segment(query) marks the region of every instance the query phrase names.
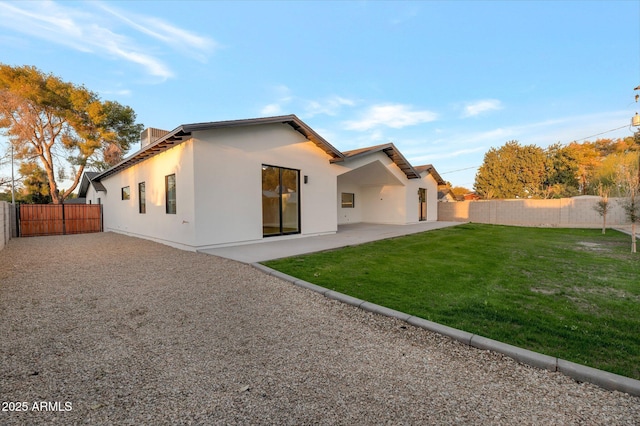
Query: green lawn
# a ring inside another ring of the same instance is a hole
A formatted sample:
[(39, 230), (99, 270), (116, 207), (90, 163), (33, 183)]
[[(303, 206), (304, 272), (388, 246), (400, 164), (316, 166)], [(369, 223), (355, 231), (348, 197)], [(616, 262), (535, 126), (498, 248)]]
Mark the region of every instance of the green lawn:
[(610, 230), (603, 236), (601, 230), (528, 228), (472, 224), (464, 225), (336, 250), (266, 262), (267, 266), (318, 285), (436, 322), (542, 353), (634, 378), (640, 379), (640, 254), (630, 254), (630, 236)]

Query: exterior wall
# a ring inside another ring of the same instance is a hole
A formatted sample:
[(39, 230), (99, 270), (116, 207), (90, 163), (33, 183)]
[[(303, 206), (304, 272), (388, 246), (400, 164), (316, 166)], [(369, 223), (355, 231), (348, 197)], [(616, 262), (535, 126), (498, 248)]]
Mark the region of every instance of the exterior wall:
[[(407, 180), (404, 174), (386, 154), (379, 152), (334, 164), (339, 170), (337, 196), (338, 224), (366, 222), (371, 223), (402, 224), (406, 223), (403, 208), (406, 202), (405, 185)], [(356, 209), (341, 209), (341, 192), (354, 193)]]
[(87, 190), (85, 201), (86, 204), (102, 204), (104, 200), (106, 193), (102, 191), (96, 191), (93, 186), (93, 185), (90, 184)]
[(408, 180), (406, 190), (407, 194), (406, 199), (406, 223), (415, 223), (419, 222), (419, 200), (418, 191), (420, 187), (426, 189), (426, 202), (427, 206), (426, 217), (427, 221), (438, 221), (437, 190), (437, 181), (429, 174), (425, 172), (422, 175), (421, 179), (412, 179)]
[[(365, 203), (365, 199), (360, 186), (351, 182), (342, 182), (338, 184), (337, 195), (338, 224), (359, 223), (363, 222), (363, 214)], [(342, 208), (342, 193), (350, 193), (354, 194), (354, 208)]]
[[(419, 205), (418, 188), (425, 188), (427, 195), (427, 220), (432, 221), (438, 220), (437, 196), (437, 181), (429, 174), (425, 173), (421, 179), (409, 179), (385, 153), (377, 153), (361, 157), (354, 161), (347, 161), (338, 164), (342, 171), (338, 179), (337, 207), (338, 211), (338, 224), (365, 222), (369, 223), (402, 224), (418, 223), (419, 219)], [(341, 192), (355, 193), (355, 209), (341, 208)], [(372, 167), (376, 162), (380, 164), (380, 168)], [(366, 169), (370, 170), (367, 172), (359, 172)]]
[[(593, 198), (576, 198), (545, 200), (532, 199), (522, 200), (501, 200), (469, 201), (449, 203), (438, 203), (438, 219), (444, 221), (454, 221), (527, 226), (589, 227), (602, 227), (603, 219), (593, 208), (600, 199), (594, 196)], [(609, 198), (610, 210), (607, 215), (607, 226), (615, 226), (628, 224), (625, 214), (618, 200)]]
[(362, 194), (366, 207), (362, 217), (363, 222), (369, 223), (392, 224), (406, 224), (406, 188), (402, 186), (385, 185), (380, 187), (372, 186), (365, 186), (362, 190)]
[[(194, 244), (198, 249), (229, 244), (254, 242), (263, 240), (262, 217), (262, 164), (300, 170), (300, 235), (314, 235), (337, 232), (337, 223), (335, 206), (337, 170), (329, 161), (330, 157), (313, 143), (287, 125), (281, 124), (270, 124), (240, 128), (217, 129), (193, 134), (197, 140), (194, 146), (195, 194), (195, 220), (197, 227)], [(268, 238), (295, 238), (295, 235)], [(308, 176), (308, 183), (304, 184), (304, 176)]]
[[(186, 141), (135, 166), (101, 180), (107, 190), (106, 194), (101, 192), (88, 192), (87, 197), (91, 196), (93, 201), (102, 194), (104, 225), (104, 232), (113, 231), (145, 238), (188, 250), (195, 250), (194, 199), (193, 146), (192, 141)], [(176, 173), (176, 194), (177, 214), (167, 214), (165, 204), (165, 176)], [(145, 182), (146, 202), (146, 214), (139, 213), (138, 183)], [(130, 186), (130, 200), (121, 200), (121, 187)]]

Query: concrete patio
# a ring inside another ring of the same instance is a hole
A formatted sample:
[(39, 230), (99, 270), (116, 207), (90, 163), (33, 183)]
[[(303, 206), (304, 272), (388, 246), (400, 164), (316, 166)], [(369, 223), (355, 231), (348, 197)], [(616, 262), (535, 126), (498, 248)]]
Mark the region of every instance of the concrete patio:
[(199, 252), (213, 255), (246, 263), (252, 263), (321, 251), (356, 245), (373, 241), (439, 229), (462, 224), (462, 222), (447, 222), (424, 222), (408, 225), (393, 225), (358, 223), (338, 226), (338, 232), (334, 234), (308, 237), (300, 236), (288, 239), (269, 240), (265, 238), (264, 242), (201, 250)]

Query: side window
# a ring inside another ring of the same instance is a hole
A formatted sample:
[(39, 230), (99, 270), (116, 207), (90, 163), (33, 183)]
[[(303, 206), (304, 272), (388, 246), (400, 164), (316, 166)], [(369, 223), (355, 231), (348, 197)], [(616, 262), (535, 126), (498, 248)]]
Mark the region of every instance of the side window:
[(344, 208), (354, 208), (355, 204), (354, 203), (354, 199), (355, 197), (353, 193), (342, 193), (341, 196), (341, 207)]
[(128, 186), (121, 188), (121, 199), (124, 200), (129, 200), (130, 198), (130, 187)]
[(145, 182), (140, 182), (138, 185), (138, 191), (139, 209), (139, 213), (143, 214), (146, 213), (146, 207)]
[(177, 209), (176, 200), (176, 178), (175, 174), (170, 174), (172, 175), (165, 176), (165, 189), (166, 211), (167, 214), (176, 214)]

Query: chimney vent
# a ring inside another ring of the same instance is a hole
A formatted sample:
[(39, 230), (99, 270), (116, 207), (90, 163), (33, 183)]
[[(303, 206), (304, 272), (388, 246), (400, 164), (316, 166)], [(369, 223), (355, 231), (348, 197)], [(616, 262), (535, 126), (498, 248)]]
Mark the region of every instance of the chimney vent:
[(141, 145), (141, 149), (151, 144), (160, 138), (169, 133), (170, 132), (165, 130), (154, 128), (147, 128), (141, 133), (140, 137)]

